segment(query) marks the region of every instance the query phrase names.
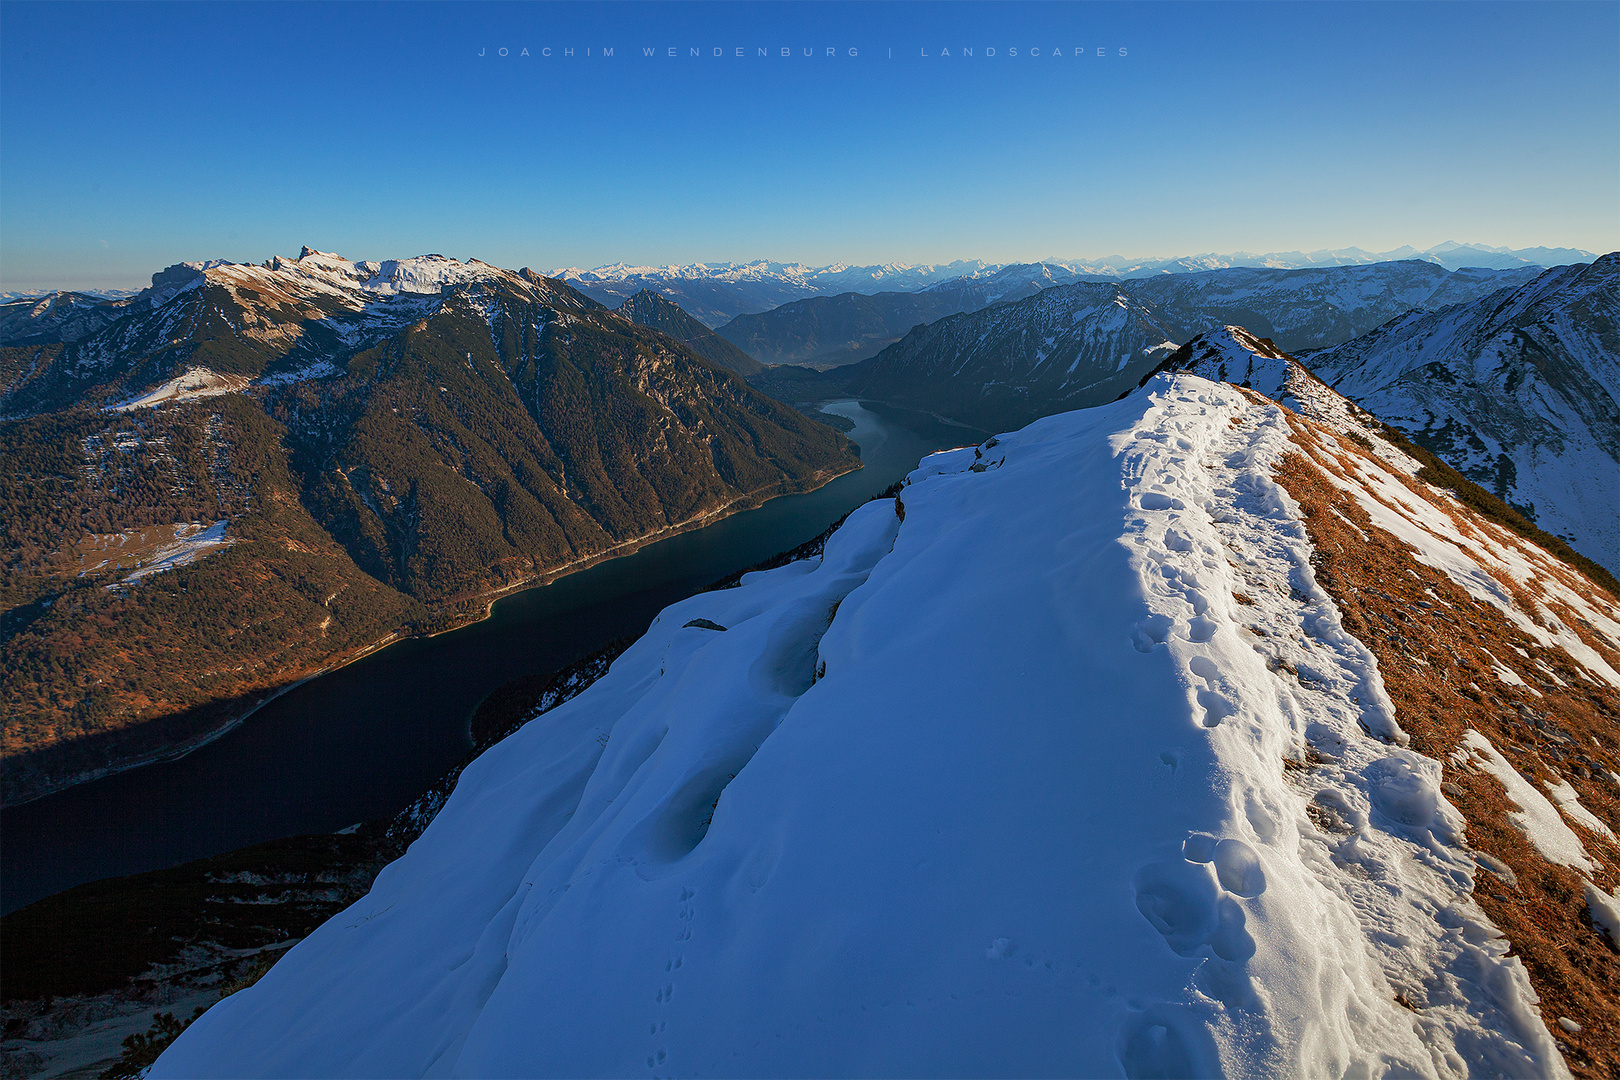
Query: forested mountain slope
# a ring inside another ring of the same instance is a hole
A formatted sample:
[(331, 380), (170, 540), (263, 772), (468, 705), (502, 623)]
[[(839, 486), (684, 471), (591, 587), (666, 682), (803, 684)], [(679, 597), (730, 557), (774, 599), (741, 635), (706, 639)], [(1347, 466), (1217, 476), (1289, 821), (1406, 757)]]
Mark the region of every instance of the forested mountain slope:
[[(637, 325), (549, 278), (437, 257), (360, 264), (307, 249), (298, 260), (171, 267), (110, 323), (50, 321), (50, 304), (3, 312), (8, 336), (0, 385), (0, 467), (10, 480), (0, 522), (6, 555), (0, 606), (5, 798), (23, 798), (121, 761), (167, 752), (220, 726), (271, 691), (394, 634), (456, 625), (480, 614), (488, 596), (781, 493), (807, 489), (860, 465), (849, 442), (657, 330)], [(37, 341), (70, 324), (89, 332), (70, 340)]]
[(736, 373), (746, 376), (761, 370), (761, 363), (751, 355), (689, 315), (675, 303), (650, 290), (643, 290), (628, 298), (614, 310), (637, 324), (656, 329), (685, 344), (694, 352)]

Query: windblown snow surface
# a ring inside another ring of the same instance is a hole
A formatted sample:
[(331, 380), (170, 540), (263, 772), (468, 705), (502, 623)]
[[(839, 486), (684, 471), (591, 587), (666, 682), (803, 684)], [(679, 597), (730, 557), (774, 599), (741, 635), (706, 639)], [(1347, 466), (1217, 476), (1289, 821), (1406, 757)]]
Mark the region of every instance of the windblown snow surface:
[[(1270, 479), (1290, 432), (1281, 410), (1230, 387), (1175, 374), (1112, 406), (1049, 417), (990, 444), (928, 457), (896, 503), (872, 502), (852, 515), (817, 560), (800, 561), (671, 606), (592, 688), (534, 721), (471, 764), (435, 822), (361, 901), (301, 942), (258, 983), (206, 1012), (161, 1058), (151, 1076), (667, 1076), (671, 1075), (1354, 1076), (1567, 1075), (1522, 966), (1469, 896), (1475, 865), (1434, 761), (1407, 750), (1374, 662), (1314, 580), (1296, 504)], [(1330, 836), (1315, 829), (1282, 760), (1304, 760), (1308, 743), (1321, 760), (1309, 784), (1348, 828)], [(1421, 988), (1421, 1013), (1396, 1002), (1402, 988)]]

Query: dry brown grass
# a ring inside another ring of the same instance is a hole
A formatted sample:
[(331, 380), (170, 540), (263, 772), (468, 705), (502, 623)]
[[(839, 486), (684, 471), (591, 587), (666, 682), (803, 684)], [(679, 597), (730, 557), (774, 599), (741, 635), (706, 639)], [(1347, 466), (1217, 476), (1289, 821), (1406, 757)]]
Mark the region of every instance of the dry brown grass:
[[(1441, 572), (1419, 563), (1412, 548), (1376, 527), (1354, 498), (1333, 483), (1326, 470), (1350, 476), (1351, 455), (1368, 455), (1340, 440), (1336, 450), (1322, 443), (1313, 424), (1292, 416), (1299, 452), (1285, 459), (1276, 478), (1300, 505), (1316, 554), (1315, 575), (1340, 608), (1345, 628), (1371, 648), (1412, 748), (1443, 763), (1446, 796), (1467, 818), (1470, 845), (1510, 866), (1518, 885), (1480, 869), (1474, 896), (1521, 956), (1540, 999), (1543, 1016), (1577, 1077), (1620, 1077), (1620, 955), (1592, 921), (1578, 873), (1544, 859), (1507, 817), (1512, 805), (1501, 782), (1453, 758), (1468, 727), (1485, 734), (1508, 761), (1543, 791), (1543, 781), (1560, 778), (1576, 787), (1583, 805), (1612, 826), (1620, 822), (1620, 766), (1620, 692), (1589, 679), (1563, 650), (1543, 648), (1490, 605), (1475, 600)], [(1446, 512), (1464, 535), (1489, 535), (1499, 544), (1529, 545), (1414, 480), (1406, 485)], [(1620, 846), (1570, 821), (1593, 859), (1602, 863), (1596, 883), (1614, 891)], [(1560, 562), (1528, 550), (1537, 568), (1601, 602), (1606, 595)], [(1536, 596), (1614, 666), (1616, 651), (1570, 610)], [(1514, 669), (1529, 686), (1511, 686), (1497, 678), (1491, 658)], [(1573, 1035), (1556, 1024), (1559, 1017), (1569, 1017), (1584, 1029)], [(1514, 586), (1515, 602), (1528, 605), (1532, 586)]]

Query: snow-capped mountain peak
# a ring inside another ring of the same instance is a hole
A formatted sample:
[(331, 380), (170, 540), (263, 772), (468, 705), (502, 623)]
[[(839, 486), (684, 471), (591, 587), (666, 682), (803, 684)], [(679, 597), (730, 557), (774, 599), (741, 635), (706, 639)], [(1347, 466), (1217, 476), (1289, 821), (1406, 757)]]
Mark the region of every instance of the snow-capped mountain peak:
[(1198, 335), (1166, 358), (1158, 371), (1184, 371), (1216, 382), (1229, 382), (1255, 390), (1275, 399), (1291, 378), (1298, 378), (1305, 370), (1297, 361), (1276, 347), (1270, 339), (1259, 338), (1240, 326), (1229, 325)]
[(339, 255), (317, 251), (306, 246), (295, 261), (277, 257), (264, 264), (265, 269), (326, 282), (344, 289), (357, 289), (380, 296), (407, 294), (431, 295), (440, 292), (446, 286), (499, 276), (508, 276), (507, 272), (472, 258), (464, 263), (440, 254), (427, 254), (405, 259), (354, 262)]
[[(194, 397), (202, 382), (212, 387), (326, 377), (341, 369), (347, 358), (438, 312), (447, 303), (466, 305), (493, 319), (491, 293), (567, 309), (594, 304), (527, 271), (512, 272), (475, 259), (464, 262), (436, 253), (381, 261), (358, 261), (305, 246), (296, 260), (277, 256), (257, 265), (220, 259), (179, 263), (153, 274), (151, 287), (128, 299), (101, 302), (87, 297), (5, 305), (0, 330), (7, 345), (55, 340), (68, 342), (69, 351), (47, 367), (39, 364), (21, 384), (6, 387), (11, 407), (23, 411), (87, 394), (95, 404), (140, 406)], [(223, 363), (204, 342), (237, 339)]]

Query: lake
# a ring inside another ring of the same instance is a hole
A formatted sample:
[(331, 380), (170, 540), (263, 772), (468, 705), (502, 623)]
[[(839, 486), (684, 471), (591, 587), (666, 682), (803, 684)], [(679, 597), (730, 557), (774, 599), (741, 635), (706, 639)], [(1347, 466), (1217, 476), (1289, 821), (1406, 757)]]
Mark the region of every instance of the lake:
[(976, 442), (987, 434), (881, 405), (844, 401), (823, 407), (856, 423), (849, 435), (860, 447), (865, 467), (808, 494), (777, 498), (759, 507), (496, 602), (488, 620), (437, 637), (404, 641), (298, 687), (267, 704), (237, 728), (182, 758), (105, 777), (0, 813), (0, 912), (7, 912), (79, 883), (158, 869), (284, 836), (325, 832), (394, 814), (463, 758), (470, 748), (469, 717), (487, 694), (515, 678), (555, 671), (618, 638), (643, 633), (659, 610), (719, 579), (810, 539), (848, 511), (900, 479), (932, 450)]

